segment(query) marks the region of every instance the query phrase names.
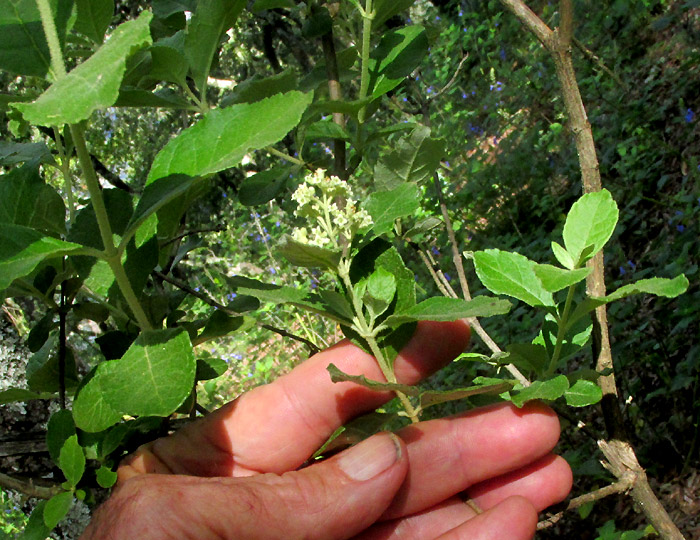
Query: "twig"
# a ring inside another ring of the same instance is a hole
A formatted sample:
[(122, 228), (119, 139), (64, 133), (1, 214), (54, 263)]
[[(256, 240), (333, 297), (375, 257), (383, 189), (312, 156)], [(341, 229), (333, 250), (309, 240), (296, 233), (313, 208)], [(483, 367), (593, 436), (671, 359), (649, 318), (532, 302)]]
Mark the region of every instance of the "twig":
[(55, 495), (63, 491), (60, 485), (56, 484), (45, 485), (36, 483), (40, 481), (33, 479), (22, 479), (10, 476), (0, 472), (0, 485), (4, 488), (14, 490), (28, 496), (43, 499), (49, 499)]
[[(185, 283), (156, 270), (154, 273), (163, 280), (188, 293), (198, 298), (207, 304), (220, 310), (229, 315), (235, 317), (243, 314), (231, 310), (210, 297), (195, 290)], [(267, 324), (260, 323), (256, 322), (259, 326), (276, 333), (281, 336), (290, 338), (305, 344), (313, 355), (321, 351), (312, 341)]]
[(455, 82), (464, 64), (470, 55), (469, 54), (464, 54), (450, 80), (446, 83), (444, 87), (430, 97), (429, 99), (434, 99), (438, 97), (450, 89)]
[(609, 68), (605, 64), (598, 56), (589, 49), (580, 41), (576, 37), (572, 36), (572, 43), (587, 57), (602, 70), (606, 73), (625, 90), (629, 89), (628, 85), (616, 74)]

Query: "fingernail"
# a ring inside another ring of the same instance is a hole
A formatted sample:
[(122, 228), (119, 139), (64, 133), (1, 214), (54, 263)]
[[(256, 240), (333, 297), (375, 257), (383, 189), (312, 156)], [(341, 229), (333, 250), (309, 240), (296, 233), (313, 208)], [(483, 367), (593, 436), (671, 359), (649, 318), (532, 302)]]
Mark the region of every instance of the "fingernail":
[(363, 481), (372, 478), (385, 471), (400, 459), (401, 453), (401, 446), (396, 435), (389, 433), (383, 433), (372, 437), (343, 452), (338, 461), (341, 470), (351, 478), (358, 481)]

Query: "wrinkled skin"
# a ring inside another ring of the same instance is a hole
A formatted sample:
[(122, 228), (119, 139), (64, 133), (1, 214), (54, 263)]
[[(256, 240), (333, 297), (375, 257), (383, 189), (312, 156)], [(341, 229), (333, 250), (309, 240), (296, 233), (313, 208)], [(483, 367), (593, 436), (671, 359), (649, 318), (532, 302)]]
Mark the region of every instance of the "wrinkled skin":
[[(565, 498), (571, 487), (571, 471), (563, 459), (551, 453), (560, 435), (557, 416), (546, 406), (532, 402), (519, 410), (508, 403), (474, 410), (458, 416), (412, 424), (395, 435), (379, 434), (325, 461), (299, 468), (337, 427), (357, 415), (374, 409), (391, 398), (392, 394), (374, 392), (353, 383), (332, 383), (325, 368), (331, 362), (349, 374), (363, 374), (372, 380), (383, 378), (373, 358), (346, 341), (314, 356), (270, 385), (259, 387), (173, 435), (144, 446), (120, 466), (118, 484), (111, 497), (97, 512), (81, 540), (151, 540), (296, 539), (466, 539), (523, 540), (533, 538), (539, 511)], [(422, 322), (394, 365), (399, 382), (413, 384), (444, 366), (466, 348), (470, 334), (466, 324)]]

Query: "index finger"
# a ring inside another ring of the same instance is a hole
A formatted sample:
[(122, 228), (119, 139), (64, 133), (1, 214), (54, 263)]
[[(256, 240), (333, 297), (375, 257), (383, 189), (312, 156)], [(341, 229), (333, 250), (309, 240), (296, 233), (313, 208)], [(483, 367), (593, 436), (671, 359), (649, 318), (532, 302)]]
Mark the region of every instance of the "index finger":
[[(393, 397), (391, 392), (376, 392), (351, 382), (333, 383), (326, 369), (331, 362), (348, 374), (362, 374), (373, 380), (385, 380), (374, 358), (346, 340), (312, 357), (272, 383), (254, 389), (199, 421), (189, 425), (169, 437), (157, 440), (138, 452), (120, 471), (120, 479), (146, 472), (157, 472), (206, 476), (242, 476), (268, 472), (281, 473), (296, 469), (318, 449), (336, 429), (352, 418), (376, 408)], [(466, 348), (470, 334), (468, 325), (461, 321), (442, 323), (421, 321), (414, 335), (398, 356), (394, 365), (398, 381), (405, 384), (414, 384), (447, 364)]]

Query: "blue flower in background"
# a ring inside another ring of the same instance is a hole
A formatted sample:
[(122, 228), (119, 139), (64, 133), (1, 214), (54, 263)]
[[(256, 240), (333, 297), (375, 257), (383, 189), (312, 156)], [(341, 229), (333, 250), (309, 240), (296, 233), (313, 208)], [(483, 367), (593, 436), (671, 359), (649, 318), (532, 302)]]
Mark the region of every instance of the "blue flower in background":
[(693, 112), (692, 109), (688, 108), (684, 117), (685, 121), (688, 123), (692, 122), (694, 120), (695, 116), (694, 110)]
[(280, 221), (276, 221), (275, 225), (276, 227), (280, 227), (281, 226), (281, 222)]
[(450, 275), (446, 273), (444, 273), (444, 275), (445, 279), (449, 282), (452, 279)]
[(269, 273), (274, 275), (275, 273), (276, 275), (276, 269), (272, 267), (269, 268)]
[(491, 85), (490, 86), (490, 90), (492, 91), (494, 90), (499, 92), (503, 90), (504, 86), (504, 85), (502, 82), (498, 81), (495, 84)]
[(256, 234), (254, 238), (255, 241), (261, 241), (262, 239), (261, 235), (260, 234)]
[(504, 62), (506, 59), (506, 52), (505, 48), (502, 47), (499, 52), (500, 59), (501, 58)]
[(462, 93), (462, 99), (466, 99), (467, 98), (467, 94), (463, 92)]
[(619, 272), (620, 276), (627, 274), (623, 266), (620, 266), (619, 268)]
[(431, 249), (432, 254), (436, 256), (439, 256), (440, 254), (440, 252), (438, 248), (434, 246)]
[(636, 265), (633, 261), (629, 260), (628, 259), (627, 263), (630, 268), (632, 271), (633, 273), (636, 269)]
[(239, 353), (236, 353), (232, 355), (233, 358), (237, 360), (241, 360), (243, 359), (243, 355)]
[(682, 224), (678, 224), (676, 228), (678, 232), (684, 232), (685, 228), (686, 227)]

